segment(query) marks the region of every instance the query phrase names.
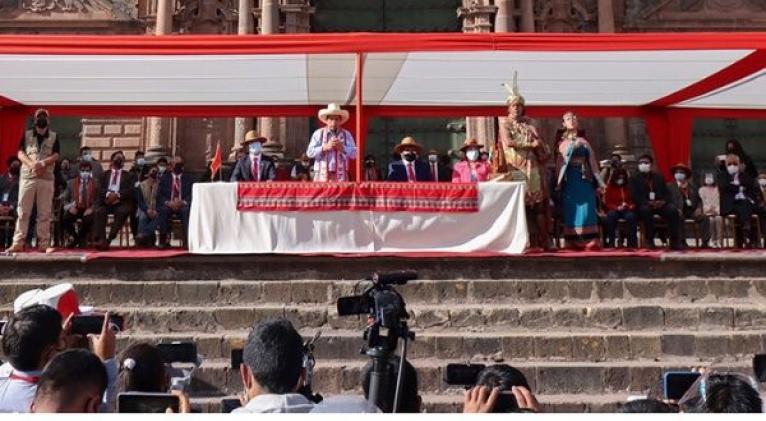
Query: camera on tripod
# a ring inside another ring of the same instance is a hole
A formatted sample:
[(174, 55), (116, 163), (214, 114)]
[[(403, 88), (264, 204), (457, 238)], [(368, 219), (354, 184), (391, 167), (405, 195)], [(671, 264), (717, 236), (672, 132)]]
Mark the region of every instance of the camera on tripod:
[[(368, 315), (368, 321), (363, 337), (367, 342), (367, 354), (372, 360), (373, 366), (370, 376), (370, 384), (368, 400), (381, 408), (390, 408), (397, 413), (400, 406), (400, 394), (408, 342), (415, 339), (414, 333), (410, 331), (406, 321), (409, 318), (404, 299), (391, 285), (403, 285), (412, 280), (417, 279), (417, 273), (413, 271), (402, 271), (385, 274), (375, 273), (366, 279), (373, 284), (361, 295), (338, 298), (337, 307), (339, 316), (360, 315)], [(384, 402), (384, 397), (389, 395), (385, 389), (389, 383), (387, 377), (389, 360), (394, 354), (400, 338), (402, 341), (399, 368), (393, 402)]]

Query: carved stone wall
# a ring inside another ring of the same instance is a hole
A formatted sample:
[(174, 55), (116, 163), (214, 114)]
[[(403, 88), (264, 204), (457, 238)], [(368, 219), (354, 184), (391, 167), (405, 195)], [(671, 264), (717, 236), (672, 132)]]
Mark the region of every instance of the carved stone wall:
[(89, 146), (92, 150), (95, 157), (100, 160), (102, 164), (106, 165), (112, 153), (117, 150), (122, 150), (125, 154), (127, 160), (131, 161), (135, 152), (142, 145), (142, 134), (143, 130), (142, 119), (138, 118), (134, 119), (93, 119), (87, 118), (82, 120), (82, 144)]

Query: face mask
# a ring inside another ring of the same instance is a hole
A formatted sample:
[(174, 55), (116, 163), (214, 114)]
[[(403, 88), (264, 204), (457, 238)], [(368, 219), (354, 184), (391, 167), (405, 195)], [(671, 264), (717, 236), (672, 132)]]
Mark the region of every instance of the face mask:
[(258, 155), (261, 154), (262, 150), (262, 146), (261, 144), (256, 142), (249, 145), (249, 150), (250, 154), (254, 155)]
[(82, 157), (83, 161), (90, 162), (92, 159), (92, 155), (89, 153), (84, 153)]
[(137, 165), (139, 166), (143, 166), (147, 163), (146, 162), (144, 158), (138, 158), (136, 161)]
[(412, 162), (415, 161), (416, 157), (416, 156), (414, 153), (410, 152), (406, 152), (401, 155), (402, 159), (408, 161), (408, 162)]
[(686, 174), (682, 172), (678, 172), (674, 174), (676, 181), (681, 182), (685, 181), (686, 179)]
[(727, 170), (730, 175), (734, 175), (738, 173), (739, 171), (739, 166), (737, 165), (729, 165), (728, 167), (727, 165)]
[(466, 152), (466, 156), (468, 160), (472, 161), (476, 161), (479, 157), (479, 151), (475, 150), (470, 150)]
[(165, 172), (167, 168), (166, 167), (165, 165), (160, 165), (159, 164), (158, 169), (159, 174), (161, 174)]
[(624, 179), (617, 179), (616, 182), (617, 185), (620, 186), (624, 185), (625, 181)]
[(638, 166), (639, 171), (642, 173), (649, 173), (651, 169), (651, 164), (647, 163), (640, 163)]
[(38, 117), (36, 121), (36, 127), (40, 129), (44, 129), (48, 127), (48, 122), (47, 118), (43, 117)]
[(20, 174), (20, 167), (18, 166), (11, 166), (9, 170), (10, 174), (17, 176)]
[(436, 155), (429, 155), (428, 158), (429, 162), (434, 163), (436, 163), (438, 160), (438, 156)]
[(89, 171), (80, 171), (80, 174), (81, 178), (86, 179), (90, 178), (91, 174), (91, 172)]
[(123, 158), (115, 158), (113, 161), (113, 167), (117, 169), (121, 169), (123, 167), (124, 163), (124, 162)]
[(184, 168), (183, 164), (176, 164), (173, 169), (174, 173), (176, 174), (180, 174), (182, 173)]
[(762, 178), (758, 179), (758, 184), (762, 187), (766, 187), (766, 178)]
[(712, 177), (706, 177), (705, 180), (705, 184), (709, 186), (714, 184), (714, 178)]
[(149, 173), (149, 177), (153, 179), (156, 179), (158, 175), (158, 172), (153, 171)]

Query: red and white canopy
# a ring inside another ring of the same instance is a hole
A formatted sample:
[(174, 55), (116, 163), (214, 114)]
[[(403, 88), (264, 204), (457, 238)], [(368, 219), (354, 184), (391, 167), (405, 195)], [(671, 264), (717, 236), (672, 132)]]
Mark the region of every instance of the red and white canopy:
[(53, 113), (76, 115), (313, 115), (318, 107), (331, 101), (356, 108), (356, 125), (363, 127), (368, 116), (503, 115), (506, 92), (502, 85), (518, 71), (520, 88), (533, 115), (558, 115), (569, 107), (588, 116), (645, 116), (661, 168), (675, 160), (688, 161), (688, 141), (677, 139), (691, 129), (691, 118), (702, 115), (764, 116), (766, 104), (766, 33), (587, 34), (363, 34), (313, 34), (248, 36), (0, 36), (0, 133), (4, 146), (18, 133), (19, 118), (39, 106), (49, 107)]

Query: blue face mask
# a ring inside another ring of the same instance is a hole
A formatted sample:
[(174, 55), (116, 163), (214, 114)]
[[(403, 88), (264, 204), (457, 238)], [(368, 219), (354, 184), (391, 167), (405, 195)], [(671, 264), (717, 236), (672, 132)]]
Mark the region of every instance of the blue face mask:
[(137, 165), (140, 166), (144, 166), (146, 162), (144, 158), (138, 158), (136, 161)]
[(249, 145), (249, 150), (250, 154), (255, 155), (259, 155), (262, 151), (262, 146), (261, 144), (256, 142)]

